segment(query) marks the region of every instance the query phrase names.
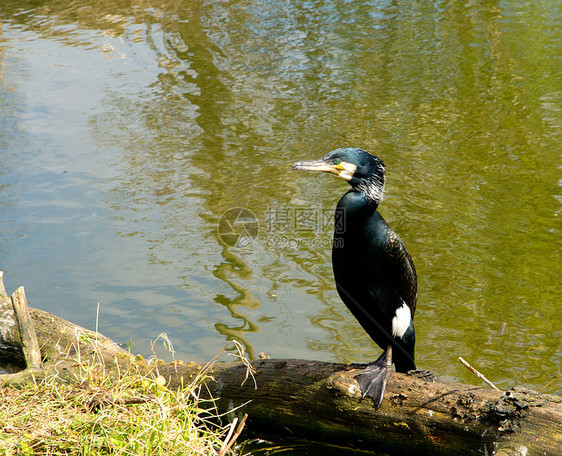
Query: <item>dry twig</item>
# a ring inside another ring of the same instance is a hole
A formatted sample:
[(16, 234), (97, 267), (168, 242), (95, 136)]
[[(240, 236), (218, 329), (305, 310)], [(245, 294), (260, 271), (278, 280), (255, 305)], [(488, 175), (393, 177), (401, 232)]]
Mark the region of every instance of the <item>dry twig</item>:
[(235, 442), (241, 433), (244, 427), (248, 414), (244, 414), (244, 415), (237, 428), (233, 436), (232, 434), (237, 424), (238, 418), (235, 418), (231, 424), (229, 432), (217, 456), (224, 456), (232, 446)]
[(461, 357), (459, 357), (459, 361), (478, 377), (481, 379), (491, 387), (498, 391), (502, 391), (498, 388), (490, 381), (487, 378), (474, 368), (467, 362)]

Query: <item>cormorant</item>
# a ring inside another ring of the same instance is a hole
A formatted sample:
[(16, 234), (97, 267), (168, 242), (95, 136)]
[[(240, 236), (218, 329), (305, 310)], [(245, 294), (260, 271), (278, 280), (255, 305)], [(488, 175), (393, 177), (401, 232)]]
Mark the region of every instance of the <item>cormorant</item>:
[(382, 402), (386, 385), (394, 364), (397, 372), (405, 373), (416, 368), (414, 360), (415, 335), (413, 321), (417, 296), (417, 277), (413, 262), (404, 244), (376, 210), (382, 200), (385, 180), (385, 166), (381, 159), (361, 149), (348, 147), (334, 150), (318, 161), (294, 163), (293, 170), (324, 171), (343, 178), (351, 185), (351, 189), (337, 203), (332, 251), (333, 272), (339, 296), (375, 343), (384, 350), (381, 356), (356, 376), (363, 396), (373, 397), (377, 409)]

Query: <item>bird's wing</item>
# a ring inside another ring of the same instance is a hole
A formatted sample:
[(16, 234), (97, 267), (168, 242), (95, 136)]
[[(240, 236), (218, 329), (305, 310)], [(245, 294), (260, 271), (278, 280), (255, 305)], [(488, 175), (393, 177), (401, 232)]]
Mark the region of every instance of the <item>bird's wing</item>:
[(397, 293), (405, 302), (411, 310), (413, 316), (415, 311), (417, 298), (417, 276), (413, 261), (404, 244), (397, 234), (389, 227), (387, 227), (387, 240), (385, 243), (384, 249), (388, 256), (391, 277), (394, 277), (394, 285)]

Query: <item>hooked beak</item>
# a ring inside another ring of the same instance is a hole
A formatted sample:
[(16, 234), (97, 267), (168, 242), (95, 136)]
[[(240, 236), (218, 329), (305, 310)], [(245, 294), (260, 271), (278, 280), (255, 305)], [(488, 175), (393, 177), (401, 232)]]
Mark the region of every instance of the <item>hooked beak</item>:
[(320, 159), (320, 160), (305, 162), (298, 162), (293, 164), (293, 170), (300, 170), (321, 171), (328, 172), (336, 175), (340, 174), (343, 168), (339, 165), (335, 165)]

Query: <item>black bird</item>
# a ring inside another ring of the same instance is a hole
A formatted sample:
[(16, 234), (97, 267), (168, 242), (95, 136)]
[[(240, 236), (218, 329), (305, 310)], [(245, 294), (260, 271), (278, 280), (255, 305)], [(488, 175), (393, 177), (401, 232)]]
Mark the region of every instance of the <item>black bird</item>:
[(324, 171), (343, 178), (352, 186), (337, 204), (332, 252), (333, 271), (339, 296), (375, 343), (384, 350), (383, 354), (356, 376), (363, 395), (373, 397), (377, 409), (382, 402), (386, 385), (394, 363), (396, 371), (405, 373), (416, 369), (414, 358), (415, 332), (413, 322), (417, 296), (417, 277), (413, 262), (404, 244), (376, 210), (382, 200), (385, 180), (385, 166), (381, 159), (359, 148), (340, 148), (329, 153), (318, 161), (294, 163), (293, 170)]

